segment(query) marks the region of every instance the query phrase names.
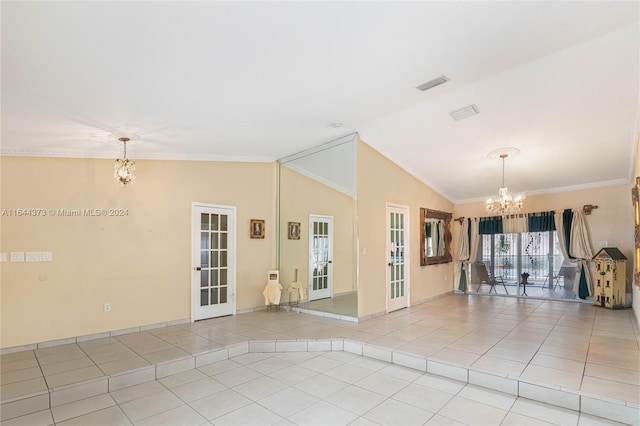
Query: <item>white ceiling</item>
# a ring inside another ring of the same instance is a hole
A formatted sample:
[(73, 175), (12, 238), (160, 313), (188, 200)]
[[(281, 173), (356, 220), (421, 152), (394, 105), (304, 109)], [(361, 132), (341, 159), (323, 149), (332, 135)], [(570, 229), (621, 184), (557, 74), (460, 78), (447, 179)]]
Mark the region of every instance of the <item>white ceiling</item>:
[[(501, 163), (486, 156), (492, 150), (507, 146), (519, 148), (522, 155), (507, 162), (507, 183), (510, 189), (529, 193), (630, 182), (639, 128), (639, 100), (640, 2), (627, 2), (268, 2), (17, 2), (1, 2), (2, 23), (2, 154), (92, 157), (120, 157), (122, 148), (109, 135), (140, 135), (129, 147), (130, 158), (272, 161), (356, 130), (365, 141), (454, 202), (492, 196), (501, 182)], [(474, 103), (481, 114), (456, 123), (447, 113)], [(424, 93), (415, 87), (443, 74), (451, 81)], [(337, 129), (329, 124), (344, 123)]]

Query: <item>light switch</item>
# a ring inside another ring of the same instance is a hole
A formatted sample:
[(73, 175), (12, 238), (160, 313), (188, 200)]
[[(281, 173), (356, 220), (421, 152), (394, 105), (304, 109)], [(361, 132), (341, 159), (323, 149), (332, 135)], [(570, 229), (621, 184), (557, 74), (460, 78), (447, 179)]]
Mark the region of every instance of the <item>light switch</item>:
[(38, 262), (40, 261), (40, 257), (38, 252), (26, 252), (26, 261), (29, 262)]
[(24, 252), (11, 252), (11, 262), (24, 262)]
[(52, 252), (39, 252), (39, 260), (42, 262), (48, 262), (52, 261)]
[(7, 262), (8, 260), (7, 254), (6, 252), (2, 252), (1, 254), (0, 252), (0, 262)]

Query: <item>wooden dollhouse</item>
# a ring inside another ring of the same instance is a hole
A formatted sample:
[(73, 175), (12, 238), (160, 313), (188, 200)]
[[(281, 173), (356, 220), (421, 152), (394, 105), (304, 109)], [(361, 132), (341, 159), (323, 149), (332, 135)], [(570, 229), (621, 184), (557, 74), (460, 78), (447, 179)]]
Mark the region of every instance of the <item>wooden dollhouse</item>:
[(594, 304), (602, 307), (611, 308), (622, 308), (626, 306), (626, 263), (627, 259), (618, 248), (602, 248), (594, 257), (595, 264), (594, 295)]

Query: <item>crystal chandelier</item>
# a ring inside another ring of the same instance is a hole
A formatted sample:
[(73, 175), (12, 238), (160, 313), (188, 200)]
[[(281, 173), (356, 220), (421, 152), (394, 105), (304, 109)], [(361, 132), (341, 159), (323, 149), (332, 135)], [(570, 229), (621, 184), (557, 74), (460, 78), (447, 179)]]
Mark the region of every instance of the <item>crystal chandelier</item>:
[(135, 172), (135, 162), (130, 160), (126, 158), (126, 145), (130, 138), (126, 137), (121, 137), (117, 139), (124, 143), (124, 153), (122, 159), (116, 159), (114, 163), (114, 179), (119, 182), (126, 187), (127, 184), (135, 182), (136, 177)]
[(514, 196), (508, 193), (508, 189), (505, 185), (505, 160), (509, 155), (505, 153), (503, 153), (498, 156), (502, 159), (502, 186), (498, 191), (498, 196), (487, 199), (485, 208), (488, 213), (494, 215), (504, 215), (517, 213), (522, 210), (524, 197), (523, 195), (518, 195)]

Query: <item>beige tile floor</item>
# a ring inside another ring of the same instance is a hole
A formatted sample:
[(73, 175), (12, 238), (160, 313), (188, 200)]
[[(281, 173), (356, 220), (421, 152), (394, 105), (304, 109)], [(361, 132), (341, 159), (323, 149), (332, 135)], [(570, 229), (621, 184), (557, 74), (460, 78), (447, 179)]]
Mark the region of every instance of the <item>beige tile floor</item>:
[(617, 423), (574, 411), (536, 402), (515, 396), (345, 352), (293, 352), (289, 353), (249, 353), (202, 367), (79, 401), (3, 422), (4, 426), (25, 425), (167, 425), (436, 425), (613, 425)]
[[(586, 392), (640, 405), (640, 336), (631, 310), (612, 311), (581, 303), (464, 295), (452, 295), (359, 323), (283, 311), (258, 312), (126, 334), (1, 356), (1, 397), (3, 402), (20, 396), (148, 366), (170, 360), (186, 359), (227, 345), (258, 339), (280, 340), (344, 338), (460, 365), (533, 380), (540, 383)], [(312, 424), (312, 412), (323, 413), (335, 406), (356, 415), (352, 420), (366, 424), (371, 421), (385, 424), (386, 409), (409, 401), (393, 397), (414, 382), (403, 384), (401, 378), (387, 379), (380, 388), (364, 364), (333, 359), (339, 353), (315, 354), (313, 359), (300, 361), (281, 353), (248, 363), (256, 354), (228, 362), (252, 364), (252, 368), (216, 371), (224, 362), (208, 370), (204, 367), (188, 374), (206, 374), (178, 391), (160, 381), (163, 399), (150, 404), (179, 413), (190, 413), (196, 401), (202, 400), (200, 389), (218, 389), (217, 393), (233, 391), (252, 401), (241, 410), (261, 416), (268, 407), (258, 404), (266, 388), (283, 392), (293, 385), (290, 379), (271, 377), (278, 371), (299, 373), (294, 377), (304, 379), (296, 387), (317, 398), (309, 407), (288, 417), (270, 409), (268, 419), (273, 414), (297, 424)], [(122, 402), (117, 400), (114, 393), (84, 400), (92, 408), (104, 405), (102, 414), (93, 413), (98, 409), (66, 407), (71, 414), (64, 414), (66, 406), (54, 407), (50, 414), (57, 421), (75, 418), (78, 412), (112, 420), (102, 424), (118, 424), (119, 420), (136, 423), (153, 416), (147, 410), (145, 401), (133, 403), (145, 397), (154, 402), (156, 397), (146, 396)], [(496, 423), (490, 415), (483, 417), (483, 410), (457, 410), (455, 397), (437, 411), (427, 405), (413, 407), (431, 413), (427, 420), (446, 424), (447, 419), (474, 425), (472, 419), (453, 417), (460, 412), (476, 412), (476, 420), (484, 424), (521, 424), (530, 420), (533, 402), (515, 398), (509, 411)], [(340, 390), (329, 387), (331, 380), (360, 382), (354, 392), (369, 391), (386, 398), (372, 408), (378, 421), (369, 410), (360, 415), (361, 408), (340, 407), (332, 396)], [(243, 394), (236, 387), (259, 379), (263, 380), (243, 389)], [(529, 407), (529, 411), (513, 411), (516, 406)], [(208, 421), (217, 418), (196, 411)], [(245, 424), (235, 417), (227, 424)]]

